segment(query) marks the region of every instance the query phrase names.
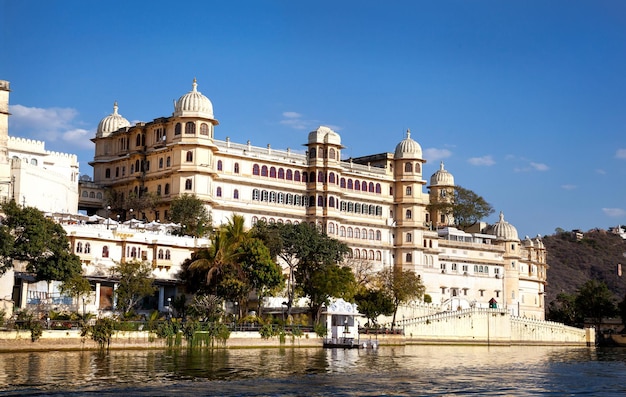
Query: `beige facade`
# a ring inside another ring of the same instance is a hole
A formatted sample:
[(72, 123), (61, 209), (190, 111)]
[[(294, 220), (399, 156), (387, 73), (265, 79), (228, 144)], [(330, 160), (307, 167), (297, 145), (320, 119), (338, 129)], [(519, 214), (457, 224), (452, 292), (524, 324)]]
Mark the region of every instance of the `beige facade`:
[(425, 160), (420, 146), (409, 134), (395, 147), (395, 151), (347, 159), (342, 156), (343, 146), (339, 134), (323, 126), (308, 134), (305, 153), (254, 146), (250, 142), (240, 143), (215, 138), (216, 121), (211, 101), (199, 92), (195, 80), (191, 91), (176, 100), (173, 115), (132, 126), (120, 113), (116, 102), (112, 114), (101, 121), (94, 138), (93, 181), (81, 182), (80, 206), (104, 214), (106, 206), (116, 200), (110, 211), (124, 219), (129, 217), (131, 199), (149, 193), (158, 196), (161, 202), (153, 208), (134, 208), (134, 216), (148, 220), (167, 221), (170, 201), (184, 193), (194, 194), (205, 202), (216, 226), (223, 223), (234, 213), (243, 215), (249, 228), (258, 220), (289, 223), (309, 222), (317, 225), (329, 235), (350, 245), (352, 260), (369, 261), (375, 271), (387, 266), (413, 270), (422, 277), (433, 302), (448, 304), (451, 309), (468, 306), (486, 307), (492, 298), (515, 314), (544, 319), (544, 288), (547, 268), (545, 251), (540, 238), (520, 240), (514, 227), (502, 218), (496, 224), (473, 233), (465, 233), (451, 227), (454, 222), (448, 215), (428, 212), (429, 202), (451, 199), (454, 189), (454, 178), (443, 166), (431, 177), (429, 186), (422, 173)]

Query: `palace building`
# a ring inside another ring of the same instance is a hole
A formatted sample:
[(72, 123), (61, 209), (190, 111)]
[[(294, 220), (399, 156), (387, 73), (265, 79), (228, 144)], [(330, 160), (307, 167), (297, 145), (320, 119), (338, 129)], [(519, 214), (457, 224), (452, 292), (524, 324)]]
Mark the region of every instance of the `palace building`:
[[(330, 236), (346, 243), (351, 249), (348, 261), (368, 263), (374, 271), (389, 267), (415, 271), (422, 279), (433, 302), (446, 305), (452, 310), (470, 306), (487, 307), (491, 303), (506, 308), (514, 315), (544, 319), (544, 288), (546, 284), (546, 252), (540, 237), (520, 239), (514, 226), (505, 221), (502, 212), (498, 222), (478, 228), (472, 233), (457, 230), (449, 215), (427, 210), (429, 203), (452, 199), (454, 191), (454, 177), (443, 165), (428, 180), (423, 174), (424, 160), (421, 145), (412, 138), (409, 130), (393, 151), (346, 159), (342, 154), (343, 147), (340, 135), (328, 127), (322, 126), (308, 134), (305, 153), (233, 142), (230, 138), (216, 139), (215, 132), (219, 124), (214, 114), (212, 102), (199, 91), (195, 79), (191, 90), (175, 102), (172, 115), (132, 125), (119, 112), (118, 103), (113, 104), (113, 113), (101, 120), (94, 138), (93, 181), (79, 181), (79, 208), (105, 215), (114, 210), (123, 220), (129, 218), (132, 211), (126, 203), (148, 193), (158, 196), (160, 200), (154, 208), (136, 209), (132, 216), (151, 221), (167, 222), (170, 201), (184, 194), (193, 194), (205, 203), (215, 225), (223, 224), (234, 213), (244, 216), (248, 228), (258, 221), (291, 223), (306, 222), (314, 224)], [(107, 208), (108, 200), (115, 200), (118, 205)]]

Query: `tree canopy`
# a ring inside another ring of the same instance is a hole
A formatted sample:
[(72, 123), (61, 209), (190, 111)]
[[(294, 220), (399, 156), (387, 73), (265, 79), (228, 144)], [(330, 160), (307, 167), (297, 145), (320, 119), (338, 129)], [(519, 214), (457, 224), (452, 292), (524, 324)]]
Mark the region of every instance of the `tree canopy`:
[(41, 211), (33, 207), (20, 207), (13, 200), (2, 205), (2, 210), (4, 217), (0, 226), (0, 274), (4, 273), (13, 266), (13, 261), (21, 261), (25, 263), (27, 271), (35, 274), (37, 280), (53, 281), (52, 280), (64, 281), (82, 272), (80, 258), (71, 252), (66, 233), (62, 226), (45, 217)]
[(184, 194), (173, 199), (170, 206), (169, 216), (169, 220), (173, 222), (181, 224), (181, 233), (197, 237), (201, 237), (210, 233), (212, 228), (212, 221), (206, 208), (203, 202), (194, 195)]
[(119, 283), (115, 291), (117, 302), (117, 308), (126, 316), (133, 313), (138, 307), (142, 299), (151, 295), (157, 290), (153, 283), (155, 278), (152, 275), (152, 265), (148, 262), (135, 259), (131, 261), (117, 263), (111, 270), (112, 276), (117, 279)]
[(409, 301), (421, 298), (425, 292), (425, 288), (420, 277), (416, 275), (414, 271), (409, 270), (403, 271), (391, 268), (386, 268), (379, 273), (378, 281), (380, 289), (391, 297), (393, 304), (393, 311), (392, 328), (395, 324), (397, 311), (400, 304), (409, 302)]
[(448, 202), (446, 201), (430, 203), (427, 208), (430, 210), (437, 210), (444, 214), (453, 216), (456, 226), (460, 229), (464, 230), (490, 215), (494, 212), (493, 207), (481, 196), (472, 191), (461, 186), (455, 186), (454, 191), (453, 199)]

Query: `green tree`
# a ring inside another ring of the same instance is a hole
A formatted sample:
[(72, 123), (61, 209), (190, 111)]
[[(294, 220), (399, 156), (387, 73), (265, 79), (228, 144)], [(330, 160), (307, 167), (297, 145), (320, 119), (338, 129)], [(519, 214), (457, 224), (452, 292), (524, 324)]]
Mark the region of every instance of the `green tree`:
[(581, 319), (589, 318), (596, 326), (596, 330), (598, 330), (603, 318), (616, 316), (617, 312), (612, 293), (608, 288), (605, 283), (594, 280), (589, 280), (579, 288), (575, 300), (575, 306), (577, 312)]
[(62, 226), (45, 217), (43, 213), (34, 207), (20, 207), (13, 200), (2, 205), (2, 210), (4, 218), (0, 227), (0, 236), (2, 241), (0, 245), (0, 273), (6, 272), (13, 264), (14, 260), (26, 263), (26, 270), (35, 274), (37, 280), (51, 281), (53, 280), (64, 281), (76, 274), (80, 274), (82, 270), (80, 260), (76, 255), (70, 252), (67, 236)]
[[(79, 305), (81, 297), (87, 297), (92, 291), (90, 282), (87, 278), (80, 274), (75, 274), (60, 284), (59, 288), (61, 293), (65, 295), (68, 295), (76, 299), (76, 304)], [(86, 314), (83, 307), (83, 315)]]
[(394, 304), (390, 295), (379, 289), (366, 289), (355, 295), (355, 300), (359, 312), (365, 316), (371, 324), (375, 327), (377, 326), (377, 318), (381, 315), (389, 316), (393, 314), (394, 310)]
[(152, 267), (149, 262), (145, 261), (134, 260), (126, 262), (118, 262), (111, 270), (112, 276), (118, 280), (118, 286), (115, 291), (117, 302), (117, 308), (122, 312), (125, 317), (133, 313), (143, 298), (150, 296), (157, 290), (153, 284)]
[(577, 296), (565, 293), (559, 293), (554, 301), (550, 302), (548, 309), (547, 316), (546, 316), (548, 320), (558, 322), (572, 326), (580, 324), (585, 319), (580, 319), (577, 313), (575, 302)]
[(322, 307), (330, 304), (331, 297), (344, 299), (346, 301), (352, 301), (358, 286), (351, 268), (334, 264), (328, 264), (324, 266), (313, 270), (305, 284), (298, 285), (309, 298), (309, 305), (314, 318), (314, 323), (318, 324), (320, 319)]
[(425, 292), (425, 288), (420, 277), (410, 270), (403, 271), (390, 268), (387, 268), (378, 273), (380, 289), (390, 296), (393, 302), (393, 310), (392, 329), (395, 325), (397, 311), (400, 304), (409, 302), (409, 301), (421, 298)]
[(115, 191), (109, 190), (106, 194), (106, 206), (111, 206), (111, 213), (119, 215), (122, 220), (127, 220), (133, 218), (140, 218), (142, 212), (151, 211), (155, 210), (161, 200), (157, 194), (143, 190), (138, 194), (131, 192), (126, 195), (120, 194)]
[(437, 210), (444, 214), (453, 216), (457, 227), (464, 230), (475, 224), (484, 218), (492, 214), (494, 211), (493, 207), (481, 196), (470, 190), (456, 185), (454, 189), (453, 199), (448, 202), (437, 202), (429, 204), (428, 211)]
[(181, 224), (181, 233), (197, 237), (201, 237), (210, 233), (212, 228), (212, 221), (204, 203), (194, 195), (184, 194), (173, 199), (170, 205), (169, 217), (170, 221)]

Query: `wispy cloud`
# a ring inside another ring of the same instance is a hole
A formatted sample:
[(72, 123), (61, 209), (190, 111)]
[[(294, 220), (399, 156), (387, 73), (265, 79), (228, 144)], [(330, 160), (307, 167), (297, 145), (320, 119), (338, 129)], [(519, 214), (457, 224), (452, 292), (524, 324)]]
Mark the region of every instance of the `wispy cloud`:
[(577, 188), (577, 186), (572, 184), (563, 184), (565, 185), (561, 185), (561, 188), (565, 190), (573, 190)]
[(48, 142), (62, 141), (67, 143), (71, 147), (84, 149), (93, 147), (93, 143), (89, 139), (92, 132), (84, 129), (82, 123), (76, 119), (78, 115), (78, 110), (71, 108), (59, 108), (55, 107), (49, 108), (28, 107), (18, 104), (9, 106), (11, 116), (9, 119), (11, 136), (14, 136), (42, 140)]
[(621, 217), (626, 215), (626, 210), (619, 208), (602, 208), (602, 210), (605, 214), (606, 215), (610, 217)]
[(475, 166), (491, 166), (495, 164), (496, 163), (493, 159), (491, 155), (487, 155), (485, 156), (479, 157), (475, 157), (468, 159), (468, 163)]
[(595, 172), (601, 175), (605, 175), (606, 173), (606, 171), (602, 169), (596, 169)]
[(616, 151), (615, 157), (619, 159), (626, 159), (626, 149), (621, 148)]
[(303, 115), (299, 113), (290, 111), (282, 112), (282, 120), (278, 123), (292, 128), (298, 130), (312, 129), (315, 123), (311, 120), (307, 120), (303, 119)]
[(436, 161), (448, 158), (453, 154), (450, 150), (446, 149), (430, 148), (428, 148), (424, 150), (424, 158), (428, 159), (430, 161)]
[(530, 165), (534, 170), (539, 171), (545, 171), (549, 170), (549, 168), (546, 164), (533, 162), (530, 162)]

